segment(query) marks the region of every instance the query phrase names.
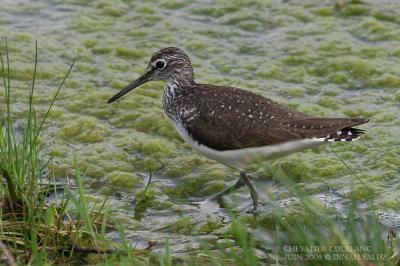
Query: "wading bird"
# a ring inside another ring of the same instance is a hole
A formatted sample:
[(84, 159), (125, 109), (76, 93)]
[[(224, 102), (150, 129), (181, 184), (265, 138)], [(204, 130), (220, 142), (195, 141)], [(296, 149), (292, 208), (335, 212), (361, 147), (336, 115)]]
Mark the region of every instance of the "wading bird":
[(362, 118), (325, 118), (308, 115), (277, 103), (272, 100), (243, 89), (209, 84), (200, 84), (195, 81), (193, 68), (189, 56), (180, 49), (175, 47), (167, 47), (153, 54), (151, 58), (145, 73), (115, 95), (107, 103), (111, 103), (135, 88), (149, 81), (163, 81), (165, 85), (163, 93), (163, 105), (165, 113), (172, 121), (183, 140), (190, 144), (197, 152), (209, 158), (236, 169), (240, 172), (240, 178), (235, 187), (245, 184), (248, 186), (253, 203), (253, 212), (258, 213), (258, 195), (249, 177), (245, 171), (248, 164), (256, 161), (273, 159), (330, 141), (351, 141), (359, 138), (365, 131), (353, 127), (369, 121)]

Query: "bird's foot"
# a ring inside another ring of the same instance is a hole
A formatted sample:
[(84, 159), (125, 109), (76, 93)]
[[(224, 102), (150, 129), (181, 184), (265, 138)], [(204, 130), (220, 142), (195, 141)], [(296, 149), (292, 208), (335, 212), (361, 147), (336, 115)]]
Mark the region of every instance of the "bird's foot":
[(261, 213), (262, 210), (263, 209), (258, 206), (253, 206), (253, 208), (247, 211), (248, 214), (252, 214), (256, 217), (259, 216), (260, 212)]

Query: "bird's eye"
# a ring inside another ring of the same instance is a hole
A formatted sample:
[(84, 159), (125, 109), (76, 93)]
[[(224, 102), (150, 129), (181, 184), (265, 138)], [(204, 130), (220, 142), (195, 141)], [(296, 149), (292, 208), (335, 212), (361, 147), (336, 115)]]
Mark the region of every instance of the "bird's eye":
[(156, 60), (155, 67), (159, 70), (161, 70), (165, 68), (166, 64), (165, 60), (158, 60), (157, 62)]

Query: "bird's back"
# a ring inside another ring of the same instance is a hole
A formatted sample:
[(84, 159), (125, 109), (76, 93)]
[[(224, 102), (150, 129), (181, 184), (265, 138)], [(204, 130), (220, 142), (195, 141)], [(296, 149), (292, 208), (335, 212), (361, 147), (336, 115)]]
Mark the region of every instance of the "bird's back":
[(183, 96), (172, 102), (176, 122), (181, 123), (191, 137), (198, 142), (213, 149), (223, 151), (279, 144), (291, 141), (307, 139), (334, 140), (352, 140), (359, 137), (362, 131), (351, 127), (368, 122), (362, 118), (322, 118), (308, 115), (292, 109), (249, 91), (236, 88), (203, 84), (197, 84), (193, 87), (187, 88)]

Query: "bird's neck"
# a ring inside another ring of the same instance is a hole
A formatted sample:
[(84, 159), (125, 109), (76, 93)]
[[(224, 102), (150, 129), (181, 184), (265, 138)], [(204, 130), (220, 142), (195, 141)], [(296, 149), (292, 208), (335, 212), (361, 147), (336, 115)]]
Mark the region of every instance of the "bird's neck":
[(169, 98), (177, 98), (181, 97), (184, 93), (185, 90), (183, 86), (176, 80), (167, 80), (164, 85), (164, 97)]
[(193, 67), (189, 64), (182, 67), (176, 67), (169, 76), (167, 80), (165, 80), (166, 84), (168, 83), (172, 84), (172, 83), (176, 84), (180, 87), (184, 88), (196, 84), (194, 74)]
[(170, 98), (178, 98), (184, 95), (192, 86), (196, 84), (194, 79), (169, 79), (165, 81), (164, 88), (164, 96)]

